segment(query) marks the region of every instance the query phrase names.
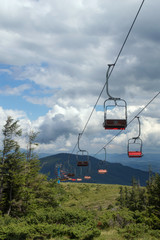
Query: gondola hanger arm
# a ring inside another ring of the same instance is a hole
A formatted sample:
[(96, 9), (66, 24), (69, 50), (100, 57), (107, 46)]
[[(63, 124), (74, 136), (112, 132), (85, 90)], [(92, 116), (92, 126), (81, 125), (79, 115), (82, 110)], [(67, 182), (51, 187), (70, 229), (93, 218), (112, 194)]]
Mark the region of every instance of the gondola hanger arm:
[(106, 147), (103, 147), (103, 148), (105, 152), (105, 162), (106, 160)]
[(120, 98), (116, 98), (111, 96), (109, 92), (108, 82), (109, 80), (110, 74), (112, 70), (111, 71), (111, 66), (112, 68), (116, 65), (114, 64), (108, 64), (108, 69), (106, 73), (106, 92), (109, 97), (110, 100), (114, 100), (115, 102), (115, 106), (116, 104), (116, 100), (120, 100)]
[(141, 133), (141, 126), (140, 121), (138, 116), (134, 117), (137, 118), (139, 126), (138, 130), (139, 128), (138, 135), (137, 137), (133, 137), (134, 140), (135, 138), (135, 140), (139, 138)]
[(78, 147), (79, 151), (77, 152), (82, 152), (82, 156), (84, 152), (87, 153), (88, 156), (89, 154), (87, 150), (84, 150), (80, 148), (80, 143), (79, 145), (80, 138), (82, 134), (83, 133), (79, 133), (78, 136)]

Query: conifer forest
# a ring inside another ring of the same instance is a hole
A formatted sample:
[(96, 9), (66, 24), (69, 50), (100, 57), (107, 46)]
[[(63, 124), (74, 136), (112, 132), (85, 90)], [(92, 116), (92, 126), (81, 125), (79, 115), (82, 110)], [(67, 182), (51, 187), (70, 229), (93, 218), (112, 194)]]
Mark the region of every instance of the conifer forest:
[(0, 240), (60, 240), (75, 239), (86, 240), (95, 239), (100, 240), (111, 239), (123, 240), (121, 239), (138, 240), (143, 239), (147, 240), (152, 239), (160, 239), (160, 175), (151, 173), (145, 187), (141, 187), (139, 183), (136, 179), (132, 179), (132, 186), (126, 186), (107, 184), (76, 183), (70, 182), (65, 182), (58, 184), (56, 179), (50, 179), (45, 175), (40, 173), (40, 162), (37, 156), (34, 152), (37, 144), (36, 139), (38, 133), (32, 131), (26, 136), (27, 140), (26, 151), (22, 151), (19, 143), (22, 135), (22, 131), (18, 120), (14, 120), (12, 117), (8, 117), (2, 130), (3, 138), (1, 139), (0, 174)]

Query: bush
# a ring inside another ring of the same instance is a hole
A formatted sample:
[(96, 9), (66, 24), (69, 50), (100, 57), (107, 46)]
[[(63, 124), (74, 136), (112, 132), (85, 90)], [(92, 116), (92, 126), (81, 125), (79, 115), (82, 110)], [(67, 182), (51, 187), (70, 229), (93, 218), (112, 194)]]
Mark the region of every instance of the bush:
[(49, 239), (53, 237), (60, 236), (68, 236), (72, 239), (79, 239), (83, 240), (84, 239), (88, 240), (100, 235), (100, 232), (96, 225), (98, 223), (94, 220), (94, 216), (90, 212), (82, 211), (58, 209), (49, 208), (47, 209), (40, 209), (35, 211), (35, 212), (17, 220), (8, 216), (0, 217), (0, 240), (19, 240), (40, 239), (40, 238), (44, 240)]
[(133, 212), (128, 210), (129, 209), (123, 208), (125, 209), (115, 210), (107, 210), (101, 217), (100, 215), (99, 221), (97, 226), (101, 229), (106, 229), (110, 227), (114, 227), (117, 226), (123, 228), (127, 225), (136, 221), (134, 219), (134, 214)]
[(140, 238), (147, 239), (145, 240), (150, 239), (154, 240), (159, 239), (160, 235), (160, 231), (155, 231), (150, 229), (149, 226), (148, 226), (143, 223), (138, 223), (140, 224), (131, 224), (127, 226), (123, 229), (118, 229), (118, 232), (125, 238), (123, 239), (134, 240)]

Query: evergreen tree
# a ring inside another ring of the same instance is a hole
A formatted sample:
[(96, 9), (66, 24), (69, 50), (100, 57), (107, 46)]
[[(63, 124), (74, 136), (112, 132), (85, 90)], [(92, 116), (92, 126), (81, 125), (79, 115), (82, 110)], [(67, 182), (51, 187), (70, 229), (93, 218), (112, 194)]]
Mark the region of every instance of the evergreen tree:
[(39, 173), (40, 167), (40, 163), (37, 156), (34, 153), (34, 145), (36, 146), (39, 144), (35, 143), (35, 141), (36, 138), (38, 133), (36, 133), (33, 131), (31, 131), (27, 136), (27, 148), (26, 159), (24, 167), (25, 169), (24, 173), (25, 177), (25, 182), (22, 193), (22, 203), (23, 201), (22, 210), (21, 208), (23, 216), (25, 214), (26, 214), (31, 211), (35, 208), (35, 203), (36, 193), (38, 186), (43, 181), (44, 177), (42, 174), (41, 177)]
[(27, 164), (26, 175), (26, 179), (29, 185), (30, 183), (31, 185), (32, 180), (34, 183), (34, 179), (37, 175), (38, 176), (40, 168), (40, 162), (37, 155), (35, 154), (33, 150), (34, 150), (34, 146), (38, 146), (38, 145), (35, 141), (38, 134), (38, 132), (31, 131), (28, 135), (28, 139), (27, 152), (27, 162), (26, 166)]
[(3, 140), (3, 148), (1, 152), (0, 163), (0, 209), (2, 212), (2, 214), (7, 214), (16, 217), (27, 215), (29, 213), (34, 212), (37, 208), (50, 206), (55, 207), (58, 205), (56, 182), (51, 181), (48, 182), (47, 176), (39, 173), (40, 167), (40, 162), (38, 158), (34, 153), (34, 146), (38, 146), (35, 142), (36, 137), (38, 133), (32, 131), (28, 136), (28, 141), (27, 154), (20, 152), (20, 147), (16, 138), (21, 136), (22, 132), (18, 125), (18, 121), (14, 121), (11, 117), (8, 117), (5, 125), (2, 131), (4, 137)]
[(146, 209), (147, 203), (146, 190), (144, 188), (140, 187), (139, 183), (134, 177), (132, 180), (132, 187), (131, 189), (127, 187), (123, 188), (124, 187), (120, 187), (120, 195), (118, 199), (118, 202), (121, 207), (126, 207), (130, 210), (133, 211), (137, 210), (142, 211)]
[(125, 207), (128, 207), (129, 193), (128, 189), (129, 188), (125, 187)]
[(16, 198), (24, 180), (24, 155), (20, 153), (19, 149), (20, 147), (17, 141), (16, 142), (16, 137), (20, 137), (22, 133), (21, 129), (19, 128), (18, 121), (19, 120), (15, 121), (9, 116), (6, 121), (6, 123), (2, 131), (3, 135), (3, 148), (1, 152), (1, 156), (0, 169), (1, 169), (0, 176), (0, 210), (4, 213), (10, 214), (13, 204), (17, 200)]
[(160, 176), (159, 174), (155, 174), (157, 175), (150, 177), (150, 179), (147, 185), (148, 202), (148, 207), (149, 211), (150, 211), (156, 215), (157, 215), (159, 219), (160, 217)]
[(141, 211), (145, 210), (147, 206), (147, 202), (146, 189), (142, 188), (139, 188), (139, 193), (138, 200), (139, 198), (138, 203), (138, 210)]
[(120, 207), (124, 207), (125, 205), (125, 198), (124, 189), (121, 185), (120, 188), (120, 192), (119, 193), (120, 195), (118, 199), (117, 199), (119, 203)]

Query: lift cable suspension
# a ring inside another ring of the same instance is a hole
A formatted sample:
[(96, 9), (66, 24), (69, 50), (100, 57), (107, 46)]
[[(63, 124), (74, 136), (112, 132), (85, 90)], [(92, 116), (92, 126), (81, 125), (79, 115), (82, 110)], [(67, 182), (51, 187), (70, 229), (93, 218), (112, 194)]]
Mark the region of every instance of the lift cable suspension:
[[(140, 12), (145, 1), (146, 0), (143, 0), (139, 8), (135, 17), (127, 34), (120, 50), (118, 54), (114, 64), (113, 63), (112, 68), (109, 74), (108, 78), (108, 80), (111, 75), (118, 60), (120, 56), (127, 41), (131, 32), (136, 21)], [(85, 130), (86, 129), (89, 122), (97, 105), (102, 94), (106, 85), (106, 83), (105, 83), (101, 91), (93, 108), (85, 125), (81, 134), (81, 136), (82, 136)], [(78, 143), (77, 141), (72, 151), (72, 153), (74, 152), (78, 144)]]
[[(141, 114), (153, 101), (157, 98), (160, 93), (159, 91), (145, 106), (141, 109), (135, 117), (131, 119), (127, 125), (127, 126), (131, 124), (131, 122)], [(121, 129), (114, 137), (101, 148), (94, 156), (96, 156), (99, 152), (103, 150), (103, 148), (109, 145), (122, 131)]]
[(139, 127), (138, 136), (130, 138), (128, 141), (127, 152), (128, 150), (128, 157), (133, 158), (138, 158), (143, 156), (142, 151), (142, 140), (140, 139), (141, 129), (140, 121), (139, 116), (135, 117), (137, 118)]

